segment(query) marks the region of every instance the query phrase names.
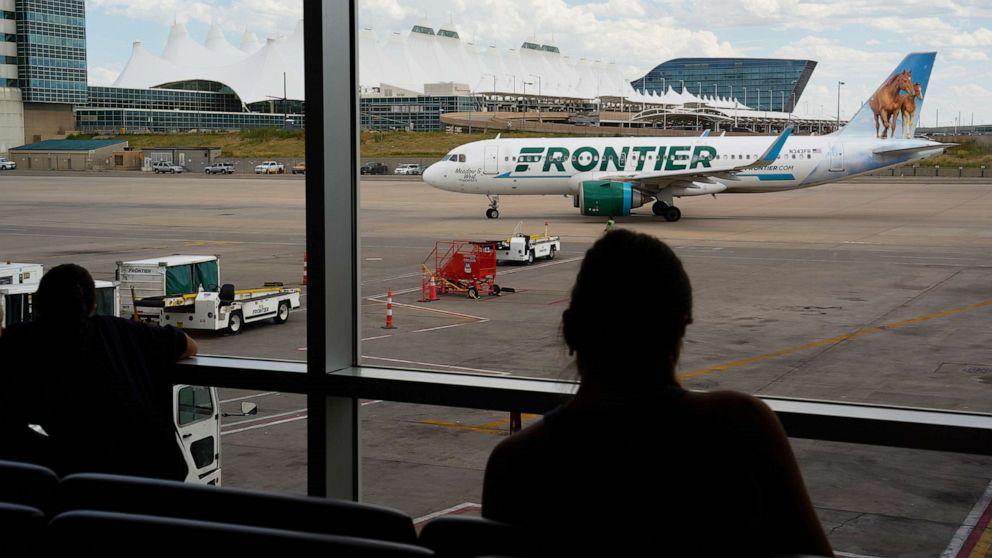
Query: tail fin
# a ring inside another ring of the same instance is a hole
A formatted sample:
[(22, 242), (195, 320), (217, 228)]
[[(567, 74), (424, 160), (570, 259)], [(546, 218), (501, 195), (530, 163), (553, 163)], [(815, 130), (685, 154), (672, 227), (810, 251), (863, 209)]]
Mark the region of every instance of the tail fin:
[(845, 136), (875, 136), (881, 138), (912, 138), (922, 112), (922, 107), (936, 55), (935, 52), (909, 54), (883, 82), (839, 134)]

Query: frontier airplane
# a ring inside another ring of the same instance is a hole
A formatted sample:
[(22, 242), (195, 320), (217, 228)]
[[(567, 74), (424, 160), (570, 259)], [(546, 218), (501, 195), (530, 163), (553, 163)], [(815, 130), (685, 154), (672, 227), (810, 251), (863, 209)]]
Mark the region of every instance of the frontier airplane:
[(953, 145), (913, 138), (936, 53), (912, 53), (904, 59), (842, 130), (823, 136), (793, 136), (791, 127), (778, 136), (717, 137), (706, 134), (696, 137), (553, 138), (530, 139), (496, 139), (473, 142), (460, 146), (424, 171), (423, 179), (430, 185), (448, 191), (486, 195), (491, 202), (485, 216), (498, 219), (499, 195), (570, 195), (583, 215), (623, 216), (653, 200), (652, 212), (670, 221), (679, 221), (682, 212), (672, 203), (675, 198), (723, 193), (764, 193), (817, 186), (939, 154)]

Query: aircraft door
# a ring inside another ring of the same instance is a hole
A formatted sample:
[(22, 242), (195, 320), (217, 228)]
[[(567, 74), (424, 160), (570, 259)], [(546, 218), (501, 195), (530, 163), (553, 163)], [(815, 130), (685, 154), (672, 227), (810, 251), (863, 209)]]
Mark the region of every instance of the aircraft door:
[(845, 171), (845, 168), (843, 154), (844, 149), (842, 143), (836, 143), (831, 146), (830, 157), (830, 165), (829, 170), (833, 172), (840, 172)]
[(486, 174), (496, 174), (498, 171), (498, 145), (495, 143), (485, 145), (484, 172)]

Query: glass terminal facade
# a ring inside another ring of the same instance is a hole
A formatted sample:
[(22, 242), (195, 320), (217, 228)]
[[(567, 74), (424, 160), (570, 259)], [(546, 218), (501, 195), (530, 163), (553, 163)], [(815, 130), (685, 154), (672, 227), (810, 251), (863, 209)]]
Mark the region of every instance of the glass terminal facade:
[(16, 0), (16, 33), (19, 73), (18, 79), (23, 101), (77, 104), (85, 104), (87, 99), (87, 78), (85, 8), (83, 0)]
[(631, 83), (634, 90), (661, 93), (668, 88), (680, 93), (683, 87), (694, 95), (713, 95), (738, 99), (741, 103), (758, 110), (780, 111), (791, 112), (798, 101), (817, 63), (811, 60), (766, 59), (746, 58), (679, 58), (661, 64)]
[(240, 99), (232, 93), (186, 90), (164, 89), (155, 88), (145, 89), (92, 86), (89, 88), (89, 99), (85, 108), (118, 108), (163, 110), (241, 112), (242, 108)]
[(304, 116), (300, 114), (282, 114), (239, 112), (219, 112), (195, 110), (165, 110), (75, 107), (77, 130), (84, 132), (117, 132), (122, 130), (132, 133), (226, 130), (235, 131), (248, 128), (301, 128), (305, 126)]
[(381, 130), (442, 131), (441, 114), (447, 112), (468, 112), (481, 110), (479, 101), (473, 96), (417, 96), (413, 97), (362, 97), (360, 103), (361, 129)]

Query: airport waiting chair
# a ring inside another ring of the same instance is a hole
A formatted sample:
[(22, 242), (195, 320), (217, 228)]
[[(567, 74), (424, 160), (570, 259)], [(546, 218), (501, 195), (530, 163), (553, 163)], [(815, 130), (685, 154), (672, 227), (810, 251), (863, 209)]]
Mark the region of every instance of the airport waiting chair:
[(87, 510), (159, 516), (321, 534), (355, 537), (415, 545), (417, 538), (412, 519), (399, 511), (384, 507), (341, 500), (289, 495), (144, 478), (92, 473), (82, 473), (65, 477), (57, 487), (57, 511)]
[(45, 539), (51, 550), (75, 553), (97, 550), (102, 554), (117, 555), (140, 553), (142, 549), (151, 549), (164, 554), (187, 554), (193, 549), (222, 549), (225, 553), (238, 552), (249, 555), (255, 555), (261, 552), (275, 552), (279, 555), (344, 556), (360, 558), (417, 558), (434, 555), (428, 550), (417, 546), (343, 536), (328, 535), (165, 517), (93, 511), (74, 511), (61, 514), (50, 520)]
[(0, 502), (0, 540), (5, 549), (22, 549), (27, 545), (36, 546), (38, 538), (42, 533), (45, 525), (45, 514), (39, 509), (24, 505)]
[(0, 502), (4, 502), (32, 507), (49, 512), (59, 480), (56, 474), (51, 470), (42, 466), (28, 463), (0, 460)]
[(482, 556), (511, 556), (515, 557), (534, 556), (551, 556), (556, 554), (541, 537), (524, 528), (479, 517), (443, 516), (434, 519), (425, 524), (420, 533), (420, 545), (430, 549), (440, 558), (466, 558)]

